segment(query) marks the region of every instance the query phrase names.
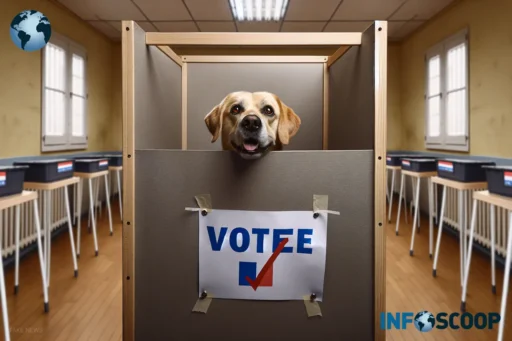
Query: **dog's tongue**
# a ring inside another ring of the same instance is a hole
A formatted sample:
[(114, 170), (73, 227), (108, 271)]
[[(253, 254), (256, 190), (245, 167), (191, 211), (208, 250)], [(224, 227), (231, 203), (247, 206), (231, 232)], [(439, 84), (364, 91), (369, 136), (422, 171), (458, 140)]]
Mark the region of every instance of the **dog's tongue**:
[(258, 148), (258, 144), (252, 144), (244, 143), (244, 145), (243, 145), (245, 150), (250, 151), (254, 151)]

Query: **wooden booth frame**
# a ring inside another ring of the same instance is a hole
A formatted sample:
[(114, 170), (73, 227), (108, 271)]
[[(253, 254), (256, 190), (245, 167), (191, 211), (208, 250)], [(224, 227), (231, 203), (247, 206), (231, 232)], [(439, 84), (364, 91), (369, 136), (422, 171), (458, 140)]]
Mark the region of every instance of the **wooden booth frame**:
[[(156, 46), (166, 55), (182, 68), (182, 149), (187, 150), (187, 63), (251, 63), (324, 63), (323, 102), (323, 150), (328, 148), (329, 67), (347, 52), (353, 46), (361, 45), (362, 33), (191, 33), (179, 33), (147, 32), (146, 37), (146, 45)], [(134, 55), (134, 29), (137, 24), (133, 21), (122, 21), (123, 112), (123, 157), (124, 169), (123, 184), (124, 208), (123, 233), (123, 340), (131, 341), (135, 339), (135, 217), (135, 156)], [(374, 173), (374, 320), (374, 340), (385, 340), (385, 332), (379, 325), (380, 313), (386, 311), (385, 246), (385, 172), (387, 96), (387, 21), (376, 21), (370, 28), (375, 30), (374, 75), (375, 90)]]

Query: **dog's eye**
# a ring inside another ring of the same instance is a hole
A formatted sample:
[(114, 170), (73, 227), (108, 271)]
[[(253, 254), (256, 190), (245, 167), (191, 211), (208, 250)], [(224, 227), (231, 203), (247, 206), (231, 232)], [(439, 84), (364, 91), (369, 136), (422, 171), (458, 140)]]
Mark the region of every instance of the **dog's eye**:
[(272, 116), (274, 115), (274, 111), (272, 107), (270, 106), (265, 106), (262, 111), (263, 113), (264, 114), (268, 116)]
[(231, 109), (230, 113), (234, 115), (240, 114), (243, 110), (243, 108), (239, 105), (234, 105)]

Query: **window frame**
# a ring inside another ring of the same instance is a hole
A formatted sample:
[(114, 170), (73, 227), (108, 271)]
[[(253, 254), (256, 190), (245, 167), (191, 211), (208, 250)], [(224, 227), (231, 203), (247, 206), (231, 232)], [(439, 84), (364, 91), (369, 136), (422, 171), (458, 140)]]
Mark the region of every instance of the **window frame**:
[[(64, 81), (64, 92), (65, 96), (64, 111), (65, 123), (63, 136), (56, 136), (46, 135), (46, 99), (46, 47), (41, 50), (41, 149), (42, 152), (81, 150), (88, 148), (88, 129), (87, 125), (88, 117), (88, 99), (87, 64), (88, 60), (87, 56), (87, 52), (85, 48), (68, 38), (53, 31), (52, 36), (49, 43), (55, 45), (64, 50), (65, 54)], [(72, 65), (73, 55), (78, 55), (84, 58), (84, 112), (83, 119), (84, 135), (79, 137), (73, 135), (72, 126), (73, 122), (72, 101), (73, 92), (72, 94), (73, 67)]]
[[(425, 122), (424, 137), (426, 149), (468, 152), (470, 139), (469, 133), (470, 129), (469, 96), (470, 75), (469, 74), (469, 40), (468, 29), (465, 28), (446, 38), (433, 46), (426, 51), (424, 60), (425, 70), (424, 114)], [(464, 135), (460, 136), (449, 136), (447, 130), (447, 116), (446, 114), (448, 94), (447, 89), (447, 58), (449, 49), (452, 48), (464, 42), (466, 48), (465, 59), (465, 70), (466, 76), (465, 91), (465, 116), (466, 122)], [(440, 89), (441, 93), (440, 104), (440, 135), (436, 137), (429, 136), (429, 125), (430, 121), (429, 112), (429, 62), (431, 58), (438, 55), (440, 58)]]

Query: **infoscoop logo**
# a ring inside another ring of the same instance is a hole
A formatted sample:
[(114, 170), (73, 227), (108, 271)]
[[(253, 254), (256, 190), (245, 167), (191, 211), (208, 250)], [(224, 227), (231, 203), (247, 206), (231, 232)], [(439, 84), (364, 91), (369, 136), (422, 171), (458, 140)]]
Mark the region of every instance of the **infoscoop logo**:
[(418, 313), (408, 312), (398, 312), (394, 313), (388, 312), (384, 312), (380, 314), (380, 328), (384, 330), (396, 329), (401, 330), (406, 329), (412, 323), (416, 329), (421, 332), (428, 332), (434, 329), (451, 329), (456, 330), (461, 329), (465, 330), (472, 329), (492, 329), (501, 321), (501, 317), (499, 313), (493, 312), (485, 313), (481, 312), (474, 314), (466, 312), (461, 314), (457, 312), (452, 313), (440, 312), (435, 315), (427, 311), (422, 311)]

